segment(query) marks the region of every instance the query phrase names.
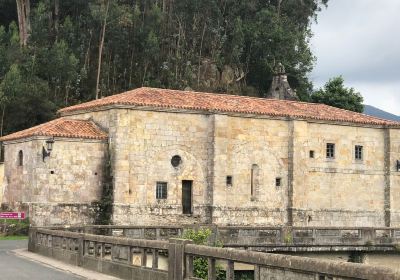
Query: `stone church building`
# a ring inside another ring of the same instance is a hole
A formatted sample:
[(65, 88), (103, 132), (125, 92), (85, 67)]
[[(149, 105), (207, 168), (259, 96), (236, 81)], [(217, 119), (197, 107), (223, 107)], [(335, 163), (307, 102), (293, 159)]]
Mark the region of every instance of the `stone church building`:
[(213, 223), (218, 225), (313, 226), (400, 226), (400, 123), (381, 119), (324, 105), (292, 101), (152, 88), (143, 87), (130, 91), (62, 109), (58, 113), (59, 119), (0, 138), (5, 149), (5, 163), (3, 207), (28, 210), (33, 223), (40, 225), (90, 223), (93, 212), (92, 202), (101, 198), (105, 162), (110, 159), (114, 192), (114, 207), (112, 219), (114, 224), (151, 225), (178, 223)]

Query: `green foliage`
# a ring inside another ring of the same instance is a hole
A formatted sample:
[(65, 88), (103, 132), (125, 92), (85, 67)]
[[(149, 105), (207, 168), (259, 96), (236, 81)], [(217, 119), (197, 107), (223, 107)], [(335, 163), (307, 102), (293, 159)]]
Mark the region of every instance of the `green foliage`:
[(330, 79), (324, 86), (324, 87), (315, 92), (311, 97), (312, 101), (316, 103), (323, 103), (332, 106), (352, 111), (359, 112), (363, 112), (364, 107), (363, 104), (363, 98), (360, 93), (355, 91), (354, 88), (346, 88), (344, 85), (344, 81), (342, 76), (341, 76)]
[(373, 243), (373, 241), (369, 240), (365, 242), (365, 246), (369, 246), (368, 247), (375, 245)]
[(292, 244), (293, 242), (293, 240), (292, 233), (289, 232), (285, 234), (284, 239), (285, 244)]
[(22, 239), (22, 237), (26, 237), (28, 234), (30, 224), (29, 222), (29, 218), (27, 218), (23, 220), (11, 219), (0, 220), (0, 232), (0, 239), (6, 240), (17, 239)]
[(183, 239), (187, 239), (192, 240), (194, 244), (201, 245), (207, 245), (209, 244), (209, 240), (212, 233), (211, 229), (207, 228), (205, 229), (201, 229), (197, 230), (191, 229), (185, 230), (185, 231), (182, 237)]
[[(205, 229), (200, 229), (196, 230), (190, 229), (186, 230), (181, 238), (192, 240), (194, 244), (201, 245), (210, 245), (210, 238), (213, 232), (207, 228)], [(193, 260), (194, 276), (203, 279), (208, 279), (208, 262), (206, 258), (196, 257)], [(216, 268), (217, 272), (217, 280), (221, 280), (225, 279), (225, 275), (224, 271), (222, 271), (221, 267), (217, 266)], [(218, 245), (222, 246), (221, 244)]]
[(36, 76), (30, 74), (29, 71), (34, 66), (32, 61), (28, 61), (23, 65), (12, 64), (9, 70), (0, 84), (0, 99), (1, 109), (6, 113), (3, 127), (3, 118), (1, 122), (1, 130), (7, 132), (15, 130), (20, 130), (41, 123), (45, 122), (53, 118), (55, 111), (55, 106), (48, 98), (48, 94), (49, 90), (48, 85), (45, 81)]
[(23, 240), (28, 239), (28, 236), (26, 235), (20, 235), (6, 236), (2, 236), (0, 233), (0, 241), (3, 240)]
[(365, 254), (363, 252), (359, 252), (353, 251), (351, 253), (350, 251), (349, 257), (347, 261), (349, 262), (356, 263), (364, 263), (365, 259)]
[[(311, 21), (315, 20), (318, 12), (328, 0), (286, 1), (274, 1), (254, 0), (250, 1), (228, 0), (224, 1), (212, 0), (195, 1), (191, 0), (158, 0), (138, 1), (122, 0), (109, 2), (99, 84), (100, 96), (106, 96), (145, 85), (168, 88), (183, 89), (187, 87), (200, 91), (225, 92), (244, 95), (261, 96), (267, 91), (272, 79), (272, 70), (277, 62), (282, 62), (288, 72), (288, 79), (302, 100), (308, 100), (312, 86), (307, 77), (312, 69), (314, 59), (309, 46)], [(20, 48), (15, 0), (2, 0), (0, 4), (0, 83), (2, 87), (0, 106), (4, 113), (3, 124), (4, 135), (51, 119), (56, 109), (93, 99), (96, 86), (99, 48), (107, 0), (72, 1), (39, 0), (31, 1), (30, 14), (31, 32), (26, 46)]]

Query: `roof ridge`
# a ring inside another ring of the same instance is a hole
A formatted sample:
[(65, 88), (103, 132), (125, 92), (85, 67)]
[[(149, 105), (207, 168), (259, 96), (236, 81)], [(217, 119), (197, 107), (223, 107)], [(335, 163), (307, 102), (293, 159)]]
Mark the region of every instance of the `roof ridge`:
[(259, 97), (234, 95), (226, 93), (216, 93), (171, 89), (167, 89), (148, 87), (141, 87), (121, 93), (94, 100), (64, 108), (57, 112), (67, 117), (69, 112), (84, 110), (90, 111), (101, 107), (117, 105), (128, 105), (140, 107), (142, 106), (158, 108), (164, 108), (192, 110), (198, 110), (210, 112), (229, 112), (243, 114), (267, 115), (272, 116), (301, 118), (305, 119), (335, 121), (364, 124), (400, 126), (400, 122), (391, 121), (339, 108), (324, 104), (290, 100), (286, 100), (268, 99)]
[[(303, 101), (291, 100), (283, 100), (270, 98), (266, 98), (253, 96), (238, 95), (226, 93), (227, 92), (221, 93), (216, 93), (186, 90), (182, 90), (162, 88), (144, 87), (143, 87), (142, 87), (136, 89), (140, 89), (161, 90), (165, 90), (177, 92), (181, 92), (192, 93), (202, 95), (220, 96), (224, 96), (243, 99), (250, 99), (261, 100), (271, 102), (293, 103), (297, 103), (315, 105), (321, 105), (322, 103), (307, 102)], [(108, 97), (109, 97), (121, 94), (130, 93), (130, 92), (136, 90), (134, 89), (129, 91), (113, 95), (107, 96)]]

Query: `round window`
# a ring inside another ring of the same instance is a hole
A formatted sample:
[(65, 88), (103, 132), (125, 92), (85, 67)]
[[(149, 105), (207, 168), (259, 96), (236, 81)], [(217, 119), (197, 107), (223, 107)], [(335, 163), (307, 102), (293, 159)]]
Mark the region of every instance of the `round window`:
[(176, 168), (177, 167), (182, 163), (182, 160), (180, 156), (178, 155), (176, 155), (172, 157), (171, 162), (172, 166)]

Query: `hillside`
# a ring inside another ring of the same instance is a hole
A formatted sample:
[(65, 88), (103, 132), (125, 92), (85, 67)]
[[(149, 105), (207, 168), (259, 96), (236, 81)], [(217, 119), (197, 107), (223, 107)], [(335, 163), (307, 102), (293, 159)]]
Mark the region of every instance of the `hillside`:
[(389, 120), (400, 121), (400, 116), (395, 115), (370, 105), (364, 105), (364, 111), (363, 113), (368, 115)]

